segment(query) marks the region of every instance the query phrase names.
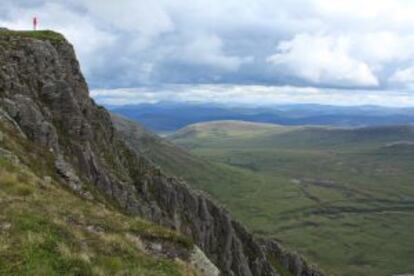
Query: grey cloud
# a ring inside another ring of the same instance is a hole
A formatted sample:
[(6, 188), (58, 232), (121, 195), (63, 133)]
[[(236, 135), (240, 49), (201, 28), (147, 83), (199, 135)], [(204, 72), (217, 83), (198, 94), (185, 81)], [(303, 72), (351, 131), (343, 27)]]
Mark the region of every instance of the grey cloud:
[[(414, 10), (414, 4), (403, 0), (350, 0), (346, 1), (316, 0), (236, 0), (203, 0), (193, 1), (177, 0), (173, 1), (163, 0), (145, 1), (141, 0), (101, 1), (96, 0), (50, 1), (45, 0), (27, 1), (4, 0), (0, 9), (0, 25), (19, 29), (30, 28), (30, 18), (35, 14), (39, 15), (42, 28), (54, 29), (63, 32), (75, 45), (83, 68), (91, 86), (96, 88), (129, 87), (167, 83), (185, 83), (189, 84), (208, 83), (286, 85), (359, 88), (370, 87), (389, 89), (402, 86), (403, 70), (414, 66), (414, 38), (409, 30), (414, 29), (414, 20), (411, 15)], [(365, 4), (370, 9), (361, 9)]]

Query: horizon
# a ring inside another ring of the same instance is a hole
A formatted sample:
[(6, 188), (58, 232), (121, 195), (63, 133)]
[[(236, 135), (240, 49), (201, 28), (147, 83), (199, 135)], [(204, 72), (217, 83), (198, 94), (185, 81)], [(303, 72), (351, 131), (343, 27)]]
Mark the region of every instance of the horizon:
[(279, 105), (310, 105), (314, 104), (319, 105), (343, 107), (375, 106), (387, 108), (414, 108), (414, 94), (409, 92), (397, 91), (373, 90), (349, 90), (345, 91), (338, 89), (327, 89), (311, 87), (277, 86), (245, 85), (213, 85), (209, 84), (195, 85), (167, 85), (163, 85), (132, 88), (100, 89), (91, 89), (91, 96), (100, 104), (107, 106), (117, 106), (147, 104), (156, 104), (164, 102), (195, 104), (201, 104), (222, 105), (230, 107), (269, 107)]

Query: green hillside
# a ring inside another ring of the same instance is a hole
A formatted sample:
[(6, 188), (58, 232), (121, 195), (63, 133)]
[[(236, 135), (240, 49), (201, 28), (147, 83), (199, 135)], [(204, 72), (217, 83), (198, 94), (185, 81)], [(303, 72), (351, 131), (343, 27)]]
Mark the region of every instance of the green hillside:
[(414, 272), (414, 242), (414, 142), (414, 128), (409, 126), (377, 127), (353, 129), (343, 129), (312, 127), (253, 126), (249, 123), (214, 122), (190, 126), (170, 136), (172, 142), (189, 149), (195, 154), (216, 164), (222, 169), (240, 173), (229, 186), (219, 180), (208, 185), (198, 184), (205, 190), (224, 202), (232, 212), (258, 234), (278, 239), (293, 248), (299, 248), (304, 255), (325, 269), (339, 275), (390, 275)]
[(105, 202), (97, 193), (94, 200), (82, 198), (67, 189), (54, 172), (51, 155), (43, 148), (31, 143), (17, 134), (14, 130), (0, 123), (0, 275), (173, 275), (196, 275), (194, 271), (185, 262), (175, 260), (149, 250), (151, 244), (166, 244), (175, 250), (184, 252), (191, 251), (192, 245), (191, 241), (175, 232), (140, 219), (125, 215)]
[(131, 147), (161, 167), (166, 173), (180, 177), (184, 179), (188, 182), (195, 185), (202, 190), (206, 191), (218, 198), (226, 205), (231, 202), (236, 205), (240, 197), (229, 198), (227, 202), (220, 199), (226, 199), (226, 197), (222, 198), (219, 195), (224, 191), (229, 194), (234, 193), (236, 196), (239, 192), (241, 197), (245, 193), (253, 190), (247, 186), (244, 191), (239, 184), (244, 181), (250, 181), (253, 183), (259, 183), (257, 176), (249, 171), (222, 163), (212, 162), (191, 154), (186, 150), (181, 148), (166, 140), (161, 138), (135, 123), (119, 116), (112, 114), (112, 119), (119, 132), (123, 134), (126, 138)]

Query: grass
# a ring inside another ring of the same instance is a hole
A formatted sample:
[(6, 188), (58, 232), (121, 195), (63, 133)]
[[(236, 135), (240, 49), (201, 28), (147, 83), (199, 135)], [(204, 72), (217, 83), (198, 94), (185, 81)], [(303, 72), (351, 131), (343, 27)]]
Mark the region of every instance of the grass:
[(360, 129), (307, 128), (301, 127), (261, 131), (246, 134), (228, 127), (218, 129), (216, 125), (191, 132), (182, 131), (173, 136), (173, 142), (189, 149), (195, 154), (208, 161), (220, 177), (209, 182), (197, 176), (198, 168), (191, 177), (191, 183), (208, 192), (227, 206), (233, 214), (258, 235), (281, 240), (285, 245), (298, 251), (323, 269), (336, 275), (390, 275), (414, 272), (414, 234), (414, 170), (414, 148), (408, 145), (389, 147), (390, 143), (397, 141), (414, 141), (414, 131), (408, 127), (392, 127)]
[(1, 30), (0, 33), (0, 38), (9, 38), (13, 37), (26, 38), (36, 39), (43, 40), (48, 40), (54, 42), (61, 42), (65, 41), (65, 38), (60, 34), (56, 32), (50, 30), (30, 31), (26, 31), (6, 30)]
[[(13, 152), (20, 158), (19, 162), (7, 155), (0, 153), (0, 275), (195, 275), (194, 270), (183, 261), (168, 258), (161, 255), (157, 257), (146, 250), (142, 244), (158, 243), (162, 244), (167, 243), (178, 250), (191, 251), (193, 244), (191, 240), (179, 233), (148, 222), (144, 220), (124, 215), (112, 207), (102, 203), (84, 200), (65, 188), (53, 174), (47, 151), (32, 145), (1, 123), (0, 128), (3, 137), (0, 147)], [(45, 176), (53, 176), (47, 182)]]
[(121, 272), (134, 275), (184, 275), (187, 268), (173, 260), (153, 257), (135, 246), (128, 238), (131, 234), (144, 240), (159, 241), (170, 241), (180, 247), (192, 248), (192, 245), (188, 239), (174, 232), (138, 219), (125, 216), (92, 202), (86, 202), (67, 191), (54, 184), (47, 186), (39, 178), (24, 169), (15, 168), (12, 172), (0, 166), (0, 197), (1, 201), (0, 222), (1, 235), (0, 244), (0, 275), (112, 275)]

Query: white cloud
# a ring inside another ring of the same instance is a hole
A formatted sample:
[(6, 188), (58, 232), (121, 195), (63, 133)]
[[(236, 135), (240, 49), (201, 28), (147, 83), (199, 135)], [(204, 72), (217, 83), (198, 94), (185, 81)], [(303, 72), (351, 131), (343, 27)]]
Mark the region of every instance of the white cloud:
[(335, 24), (329, 24), (328, 28), (332, 27), (356, 31), (379, 31), (377, 29), (397, 31), (399, 32), (404, 31), (409, 33), (414, 23), (414, 19), (412, 15), (414, 12), (414, 2), (411, 0), (352, 0), (342, 1), (320, 0), (312, 0), (315, 15), (322, 17), (324, 21)]
[(408, 68), (397, 70), (390, 78), (390, 82), (406, 88), (409, 88), (414, 89), (414, 67), (408, 67)]
[(357, 0), (338, 1), (324, 0), (315, 0), (314, 2), (317, 10), (322, 14), (329, 14), (333, 16), (350, 16), (354, 18), (374, 18), (384, 13), (384, 11), (389, 11), (396, 5), (392, 1), (386, 0), (363, 0), (365, 1)]
[(249, 61), (249, 58), (240, 58), (236, 56), (226, 55), (223, 48), (223, 42), (218, 36), (214, 35), (200, 34), (195, 37), (186, 45), (185, 45), (180, 49), (175, 49), (176, 53), (175, 58), (184, 62), (192, 64), (208, 65), (209, 66), (218, 67), (228, 71), (234, 71), (238, 69), (241, 64)]
[(121, 2), (94, 0), (85, 1), (77, 1), (79, 5), (87, 8), (89, 14), (105, 21), (101, 23), (109, 24), (117, 28), (118, 30), (136, 32), (150, 36), (154, 36), (173, 29), (173, 23), (164, 7), (160, 1), (127, 0), (119, 1)]
[(350, 38), (353, 41), (351, 50), (352, 54), (364, 60), (372, 66), (378, 66), (389, 62), (405, 60), (411, 58), (414, 53), (414, 48), (411, 46), (414, 45), (414, 35), (404, 35), (387, 31), (380, 31), (378, 32), (371, 32), (351, 35)]
[(377, 90), (354, 90), (346, 91), (338, 89), (315, 88), (311, 87), (277, 86), (243, 85), (167, 85), (169, 86), (157, 87), (133, 88), (106, 90), (93, 90), (91, 94), (98, 103), (106, 105), (121, 105), (164, 102), (188, 102), (208, 104), (210, 103), (240, 106), (268, 106), (282, 104), (305, 104), (314, 103), (339, 106), (366, 105), (373, 105), (395, 107), (403, 107), (414, 106), (414, 97), (408, 92)]
[(130, 33), (130, 42), (126, 45), (130, 49), (134, 49), (137, 51), (141, 51), (148, 47), (161, 35), (174, 30), (174, 24), (165, 8), (160, 1), (125, 0), (121, 2), (113, 1), (81, 0), (83, 1), (75, 1), (80, 6), (87, 9), (88, 16), (93, 17), (104, 28), (114, 28), (114, 32), (126, 32)]
[(337, 37), (317, 35), (300, 34), (295, 36), (292, 40), (281, 42), (278, 47), (278, 52), (268, 58), (268, 62), (287, 70), (288, 73), (316, 84), (334, 85), (343, 86), (378, 86), (378, 80), (366, 63), (357, 59), (350, 55), (350, 41), (348, 37)]

